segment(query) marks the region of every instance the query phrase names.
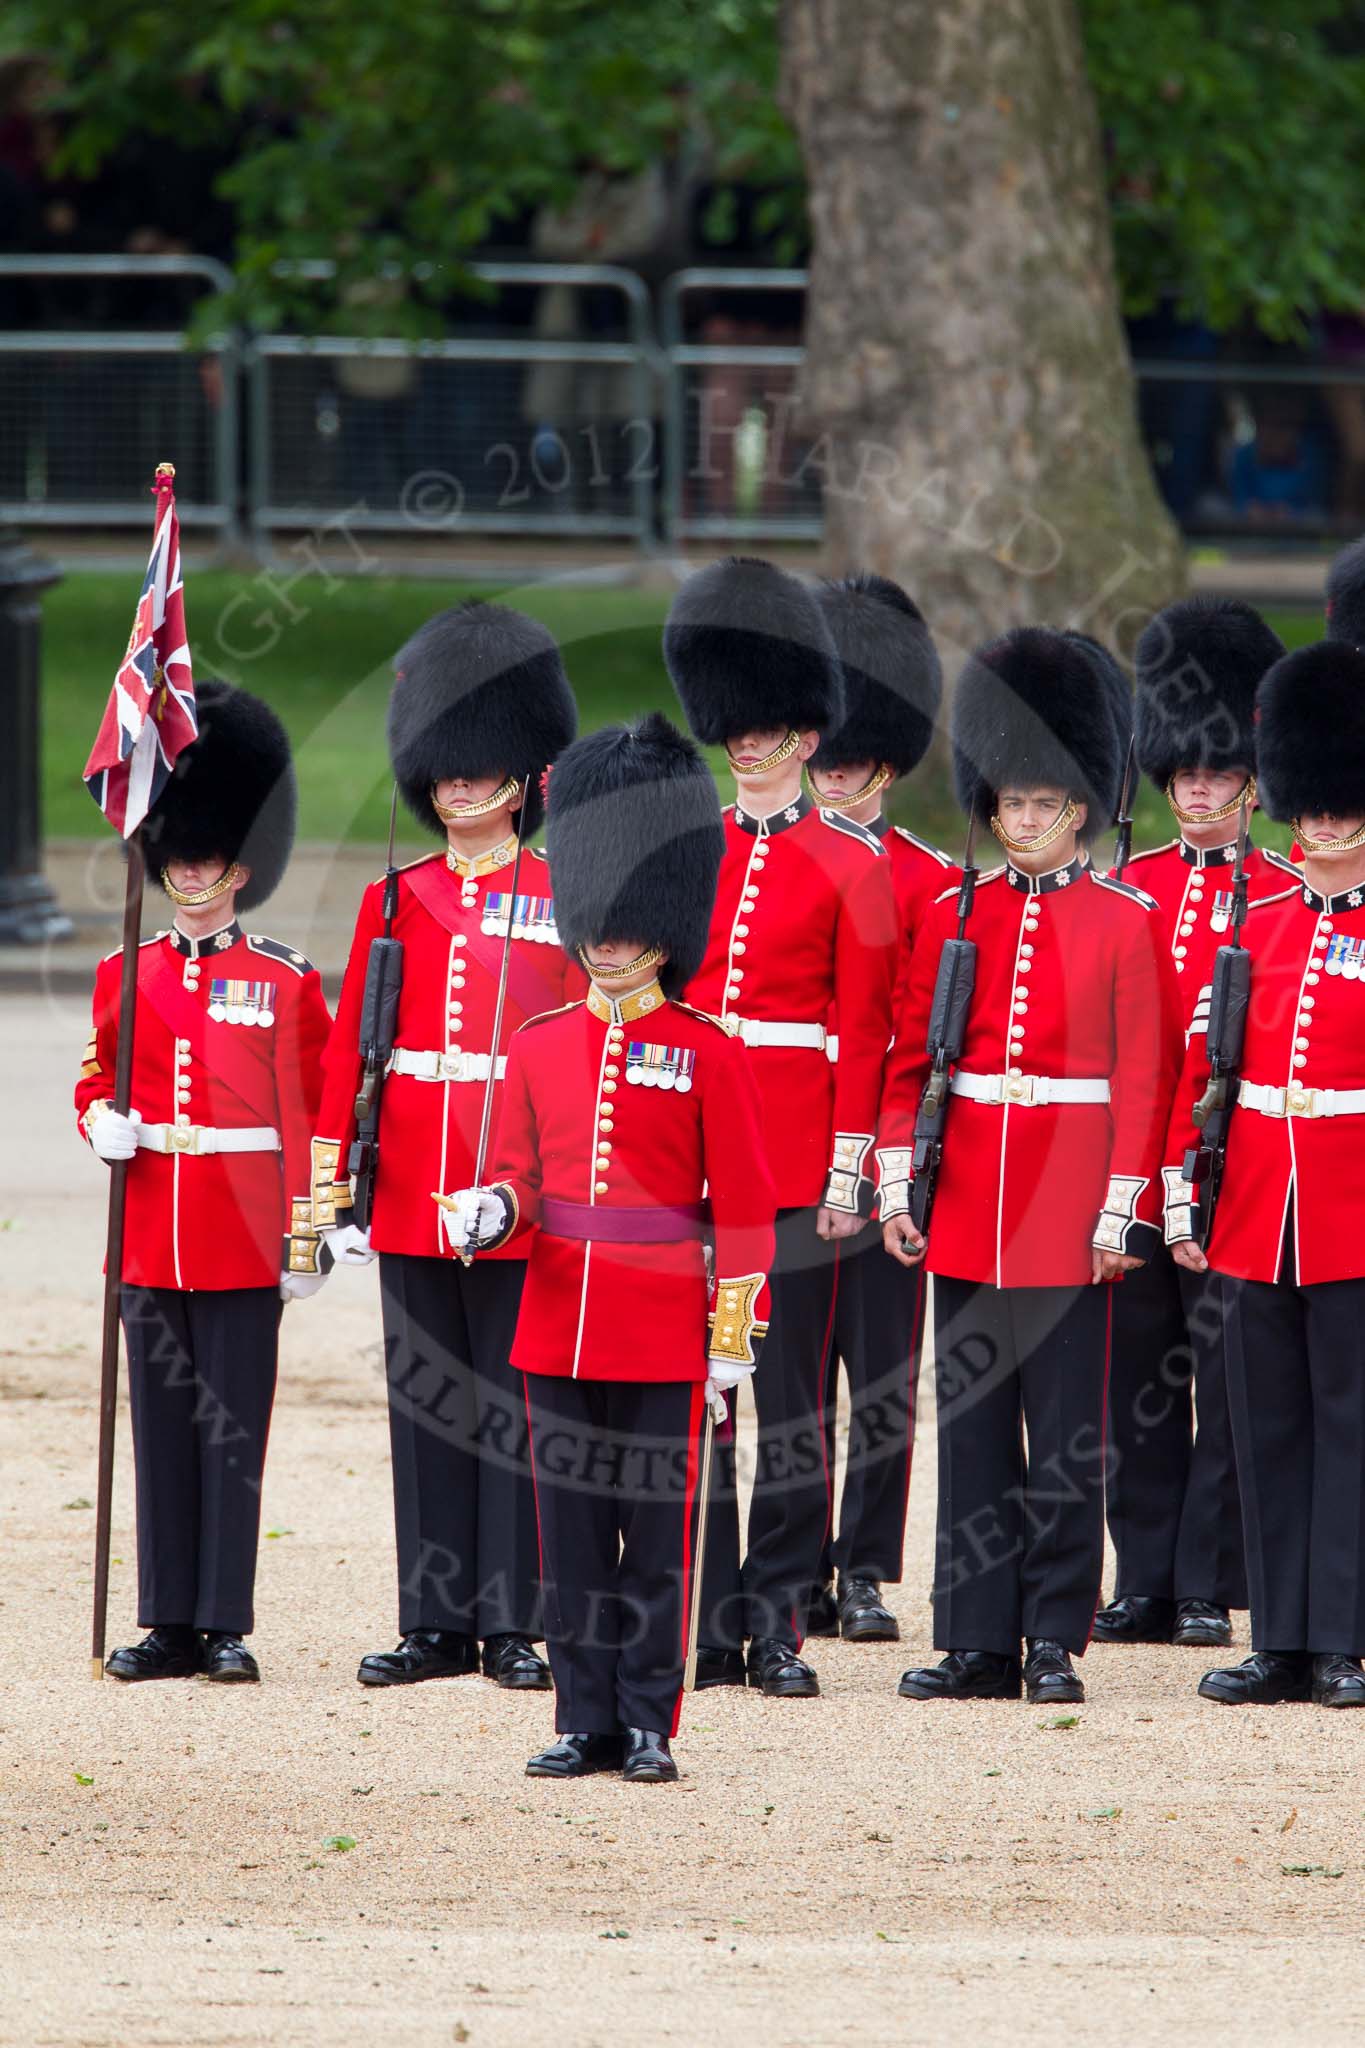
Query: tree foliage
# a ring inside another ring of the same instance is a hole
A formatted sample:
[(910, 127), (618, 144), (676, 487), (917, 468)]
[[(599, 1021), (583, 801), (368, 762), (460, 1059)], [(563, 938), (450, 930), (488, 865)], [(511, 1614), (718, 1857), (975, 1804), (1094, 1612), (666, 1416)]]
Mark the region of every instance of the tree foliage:
[[(201, 0), (171, 18), (159, 0), (10, 0), (4, 43), (49, 55), (68, 168), (92, 176), (130, 134), (194, 135), (232, 152), (220, 189), (236, 213), (240, 288), (230, 312), (268, 325), (331, 300), (334, 323), (356, 324), (354, 284), (388, 265), (414, 281), (402, 317), (429, 326), (468, 254), (510, 217), (567, 199), (585, 164), (627, 171), (675, 150), (704, 151), (712, 178), (764, 186), (764, 224), (801, 235), (799, 152), (775, 102), (780, 0), (460, 0), (318, 0), (289, 9), (279, 0)], [(1121, 283), (1128, 310), (1146, 310), (1165, 296), (1221, 330), (1249, 320), (1274, 339), (1297, 335), (1321, 307), (1356, 307), (1365, 284), (1365, 219), (1355, 180), (1365, 116), (1365, 4), (1346, 0), (1078, 0), (1107, 145)], [(339, 266), (326, 293), (281, 273), (280, 265), (322, 259)]]

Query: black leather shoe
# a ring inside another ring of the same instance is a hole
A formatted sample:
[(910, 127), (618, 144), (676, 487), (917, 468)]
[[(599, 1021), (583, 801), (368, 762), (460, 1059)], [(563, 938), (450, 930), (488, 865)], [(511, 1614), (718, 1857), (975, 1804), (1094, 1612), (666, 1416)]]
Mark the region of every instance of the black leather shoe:
[(813, 1588), (808, 1604), (805, 1633), (808, 1637), (837, 1638), (840, 1632), (839, 1609), (832, 1585), (825, 1583)]
[(626, 1728), (624, 1732), (624, 1757), (621, 1774), (626, 1781), (644, 1783), (676, 1782), (679, 1774), (677, 1766), (671, 1755), (668, 1737), (663, 1732), (637, 1728)]
[(128, 1682), (194, 1676), (204, 1670), (204, 1650), (200, 1637), (192, 1627), (154, 1628), (137, 1644), (115, 1648), (106, 1661), (105, 1670), (110, 1675)]
[(1306, 1655), (1258, 1651), (1237, 1666), (1213, 1670), (1205, 1674), (1197, 1689), (1199, 1696), (1229, 1705), (1266, 1704), (1307, 1700), (1310, 1695), (1311, 1671), (1310, 1660)]
[(843, 1639), (853, 1641), (899, 1641), (899, 1626), (894, 1616), (882, 1601), (878, 1582), (868, 1578), (851, 1576), (840, 1580), (838, 1592), (838, 1616)]
[(252, 1683), (261, 1681), (259, 1667), (253, 1655), (245, 1646), (240, 1636), (228, 1632), (212, 1631), (206, 1633), (204, 1641), (204, 1671), (209, 1679), (224, 1682)]
[(1096, 1614), (1093, 1630), (1094, 1640), (1104, 1642), (1147, 1643), (1171, 1643), (1176, 1619), (1175, 1603), (1168, 1599), (1139, 1596), (1126, 1596), (1110, 1602)]
[(1002, 1654), (974, 1651), (950, 1651), (937, 1666), (910, 1669), (904, 1673), (898, 1687), (898, 1694), (908, 1698), (961, 1700), (974, 1699), (1019, 1700), (1022, 1690), (1019, 1660)]
[(695, 1679), (695, 1691), (727, 1686), (745, 1687), (747, 1682), (744, 1655), (741, 1650), (699, 1645)]
[(621, 1733), (566, 1733), (559, 1736), (555, 1743), (529, 1760), (525, 1768), (526, 1775), (560, 1779), (573, 1778), (621, 1768), (623, 1753)]
[(1359, 1660), (1342, 1654), (1314, 1655), (1312, 1662), (1312, 1699), (1315, 1704), (1327, 1707), (1365, 1707), (1365, 1673)]
[(370, 1653), (362, 1659), (357, 1675), (359, 1683), (368, 1686), (404, 1685), (446, 1676), (467, 1675), (479, 1670), (479, 1646), (477, 1638), (461, 1633), (418, 1629), (405, 1635), (393, 1653)]
[(1085, 1699), (1084, 1685), (1073, 1667), (1070, 1655), (1061, 1643), (1050, 1639), (1029, 1639), (1023, 1671), (1027, 1700), (1032, 1704), (1080, 1703)]
[(482, 1652), (482, 1674), (493, 1679), (500, 1688), (512, 1690), (552, 1690), (553, 1681), (548, 1664), (535, 1651), (529, 1638), (514, 1634), (503, 1634), (486, 1638)]
[(1225, 1647), (1232, 1643), (1232, 1630), (1230, 1614), (1227, 1608), (1203, 1600), (1189, 1599), (1178, 1602), (1177, 1616), (1172, 1639), (1175, 1645)]
[(790, 1647), (774, 1639), (755, 1637), (749, 1647), (747, 1662), (748, 1686), (760, 1689), (767, 1698), (817, 1697), (820, 1691), (817, 1675)]

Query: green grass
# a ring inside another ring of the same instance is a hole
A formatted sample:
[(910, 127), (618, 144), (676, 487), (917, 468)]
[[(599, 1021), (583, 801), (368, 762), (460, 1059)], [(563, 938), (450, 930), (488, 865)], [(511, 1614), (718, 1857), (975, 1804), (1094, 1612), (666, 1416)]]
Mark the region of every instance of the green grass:
[[(393, 653), (426, 617), (472, 591), (466, 584), (357, 579), (337, 582), (193, 572), (186, 588), (187, 621), (197, 674), (221, 674), (269, 699), (281, 713), (295, 745), (300, 785), (300, 837), (324, 841), (379, 842), (387, 830), (389, 778), (383, 737)], [(44, 599), (43, 740), (44, 823), (48, 834), (96, 837), (106, 830), (80, 776), (126, 638), (136, 596), (136, 577), (124, 573), (72, 573)], [(663, 591), (538, 585), (509, 594), (508, 600), (543, 620), (560, 639), (585, 730), (656, 707), (677, 717), (677, 705), (661, 659), (660, 632), (668, 600)], [(893, 815), (956, 852), (963, 834), (940, 747), (892, 801)], [(1172, 837), (1170, 816), (1160, 796), (1144, 785), (1138, 800), (1135, 845), (1152, 845)], [(1314, 614), (1272, 614), (1272, 623), (1290, 645), (1313, 639), (1320, 628)], [(1287, 844), (1287, 834), (1263, 825), (1266, 843)], [(415, 848), (420, 837), (409, 821), (403, 836)]]

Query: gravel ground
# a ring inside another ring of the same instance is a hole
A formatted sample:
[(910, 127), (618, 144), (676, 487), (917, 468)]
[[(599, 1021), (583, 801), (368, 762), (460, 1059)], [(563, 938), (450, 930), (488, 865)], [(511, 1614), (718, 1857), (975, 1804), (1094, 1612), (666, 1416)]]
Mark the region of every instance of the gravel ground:
[[(25, 1081), (10, 1109), (0, 1226), (4, 1683), (0, 1711), (0, 2044), (309, 2044), (375, 2032), (388, 2044), (655, 2041), (888, 2044), (943, 2024), (992, 2044), (1039, 2025), (1078, 2040), (1194, 2040), (1245, 2012), (1281, 2040), (1313, 2042), (1359, 2025), (1365, 1829), (1360, 1720), (1293, 1708), (1236, 1714), (1195, 1700), (1201, 1652), (1093, 1650), (1084, 1665), (1092, 1697), (1069, 1729), (1026, 1706), (915, 1706), (893, 1695), (900, 1669), (929, 1655), (927, 1595), (933, 1501), (931, 1432), (922, 1436), (904, 1584), (892, 1592), (906, 1641), (895, 1647), (814, 1646), (825, 1695), (813, 1703), (706, 1694), (684, 1715), (679, 1788), (533, 1784), (521, 1767), (551, 1725), (547, 1698), (503, 1696), (476, 1677), (380, 1696), (354, 1685), (357, 1656), (389, 1641), (394, 1602), (386, 1441), (370, 1275), (345, 1275), (286, 1316), (282, 1379), (265, 1494), (256, 1640), (267, 1682), (258, 1690), (91, 1684), (87, 1658), (103, 1173), (74, 1139), (66, 1104), (86, 1029), (81, 1005), (14, 998), (0, 1004), (0, 1058)], [(118, 1450), (110, 1640), (128, 1639), (133, 1615), (131, 1460), (124, 1426)]]

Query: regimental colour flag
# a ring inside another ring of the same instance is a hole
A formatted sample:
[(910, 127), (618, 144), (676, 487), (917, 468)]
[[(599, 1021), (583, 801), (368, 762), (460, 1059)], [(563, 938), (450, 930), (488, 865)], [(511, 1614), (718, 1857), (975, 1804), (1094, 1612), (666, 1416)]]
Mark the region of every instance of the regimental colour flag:
[(136, 830), (163, 789), (181, 751), (197, 737), (197, 716), (190, 654), (185, 625), (178, 521), (175, 507), (172, 470), (166, 464), (157, 472), (158, 507), (153, 545), (130, 636), (84, 774), (85, 783), (110, 824), (125, 840)]

